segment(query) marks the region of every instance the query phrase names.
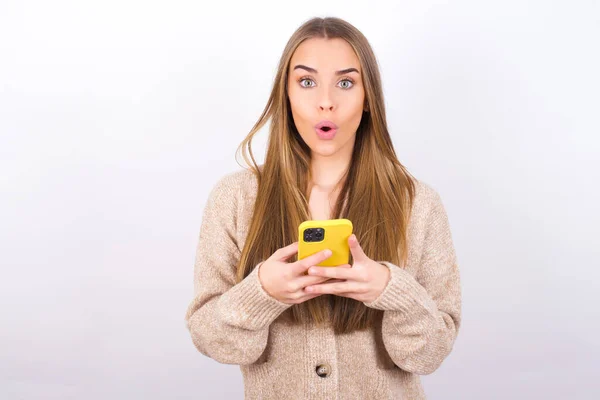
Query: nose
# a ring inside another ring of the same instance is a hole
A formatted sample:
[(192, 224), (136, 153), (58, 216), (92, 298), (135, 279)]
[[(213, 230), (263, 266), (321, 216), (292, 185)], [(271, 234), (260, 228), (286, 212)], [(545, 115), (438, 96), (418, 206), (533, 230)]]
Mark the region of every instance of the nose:
[(333, 111), (334, 107), (334, 105), (332, 97), (330, 93), (329, 92), (328, 88), (323, 88), (321, 91), (319, 99), (319, 107), (321, 111)]

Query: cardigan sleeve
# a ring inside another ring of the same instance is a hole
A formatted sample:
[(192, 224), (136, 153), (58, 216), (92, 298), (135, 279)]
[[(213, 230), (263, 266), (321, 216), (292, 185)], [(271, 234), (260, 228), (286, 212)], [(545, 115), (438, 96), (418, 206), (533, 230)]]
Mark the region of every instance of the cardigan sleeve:
[(396, 365), (403, 370), (422, 375), (434, 372), (451, 351), (459, 329), (461, 317), (461, 293), (459, 271), (452, 239), (447, 215), (438, 193), (432, 190), (432, 200), (426, 222), (423, 250), (415, 277), (409, 272), (389, 262), (379, 262), (390, 269), (390, 279), (386, 287), (377, 299), (364, 305), (377, 309), (384, 310), (382, 325), (382, 337), (385, 348)]
[(194, 297), (188, 307), (185, 320), (194, 345), (203, 354), (219, 362), (229, 364), (251, 364), (257, 360), (266, 348), (269, 326), (281, 313), (291, 306), (272, 297), (263, 289), (258, 278), (259, 263), (247, 277), (237, 284), (235, 277), (241, 253), (238, 244), (237, 229), (237, 210), (240, 188), (239, 175), (229, 174), (222, 178), (210, 192), (203, 214), (196, 251), (194, 270)]

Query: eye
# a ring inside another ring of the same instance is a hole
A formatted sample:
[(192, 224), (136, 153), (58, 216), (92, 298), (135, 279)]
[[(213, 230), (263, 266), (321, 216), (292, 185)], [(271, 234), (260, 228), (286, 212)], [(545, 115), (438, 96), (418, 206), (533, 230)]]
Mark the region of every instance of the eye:
[[(315, 83), (313, 79), (308, 77), (303, 77), (298, 80), (298, 83), (299, 81), (301, 87), (306, 88), (310, 88), (315, 86)], [(340, 80), (340, 82), (341, 88), (346, 90), (352, 88), (354, 84), (354, 80), (347, 78)], [(309, 84), (304, 84), (305, 81), (311, 83)]]
[[(342, 84), (342, 86), (340, 86), (344, 89), (349, 89), (353, 86), (354, 82), (350, 79), (344, 79), (340, 81), (340, 84)], [(343, 85), (343, 83), (346, 83), (346, 85)]]
[(309, 86), (303, 85), (304, 80), (305, 81), (314, 82), (313, 80), (309, 78), (304, 77), (299, 80), (299, 82), (301, 87), (305, 87), (306, 88), (311, 87), (313, 86)]

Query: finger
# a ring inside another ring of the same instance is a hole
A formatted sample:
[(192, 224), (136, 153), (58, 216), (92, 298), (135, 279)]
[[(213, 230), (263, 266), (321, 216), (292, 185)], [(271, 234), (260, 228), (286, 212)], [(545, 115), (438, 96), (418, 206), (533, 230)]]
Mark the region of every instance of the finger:
[(349, 238), (348, 240), (351, 253), (354, 261), (359, 261), (363, 260), (368, 259), (368, 258), (362, 249), (355, 234), (352, 234)]
[(296, 261), (293, 265), (293, 270), (298, 274), (304, 273), (309, 268), (314, 265), (318, 264), (330, 257), (332, 254), (331, 250), (326, 249), (300, 260)]
[(298, 241), (277, 250), (273, 253), (272, 258), (279, 261), (285, 261), (298, 252)]
[(306, 294), (300, 297), (289, 301), (289, 303), (294, 304), (299, 304), (309, 300), (316, 297), (320, 296), (322, 294)]
[(318, 276), (314, 276), (302, 275), (300, 277), (295, 280), (294, 284), (300, 289), (297, 290), (302, 290), (307, 286), (318, 284), (325, 282), (330, 281), (330, 278)]
[[(339, 265), (334, 268), (352, 268), (352, 265), (348, 264), (342, 264), (344, 265)], [(310, 272), (306, 271), (302, 274), (305, 275), (309, 275), (309, 273)], [(332, 268), (330, 267), (322, 267), (325, 268)], [(319, 266), (318, 268), (320, 268)]]
[(330, 283), (339, 282), (345, 282), (345, 280), (341, 279), (336, 279), (328, 278), (327, 277), (326, 282)]
[(315, 276), (346, 280), (361, 281), (361, 276), (357, 273), (356, 269), (344, 267), (322, 267), (314, 266), (309, 268), (308, 272), (310, 276)]
[(350, 281), (341, 281), (343, 282), (325, 283), (308, 286), (304, 289), (308, 293), (331, 294), (350, 293), (360, 293), (360, 284), (356, 282)]

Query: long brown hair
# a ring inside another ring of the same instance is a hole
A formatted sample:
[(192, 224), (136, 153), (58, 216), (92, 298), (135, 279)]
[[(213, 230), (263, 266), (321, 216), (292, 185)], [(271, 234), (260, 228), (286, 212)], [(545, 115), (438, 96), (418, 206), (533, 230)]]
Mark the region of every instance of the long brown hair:
[[(331, 218), (348, 218), (353, 222), (354, 232), (367, 256), (376, 261), (389, 261), (403, 267), (407, 254), (407, 227), (415, 191), (414, 179), (398, 160), (387, 128), (380, 74), (375, 56), (369, 43), (360, 31), (342, 19), (330, 17), (309, 19), (293, 33), (282, 54), (272, 90), (265, 109), (250, 132), (240, 145), (237, 154), (241, 152), (246, 163), (254, 173), (258, 182), (258, 189), (251, 222), (237, 271), (238, 280), (245, 278), (259, 262), (266, 260), (278, 249), (298, 240), (298, 225), (309, 218), (310, 150), (299, 134), (293, 121), (287, 90), (289, 64), (295, 50), (305, 40), (311, 38), (342, 38), (352, 46), (361, 64), (365, 99), (369, 111), (364, 112), (357, 131), (352, 157)], [(356, 300), (339, 296), (323, 295), (291, 307), (293, 320), (321, 324), (330, 320), (336, 333), (367, 329), (381, 313)], [(254, 135), (271, 119), (265, 162), (259, 168), (252, 152), (251, 143)]]

